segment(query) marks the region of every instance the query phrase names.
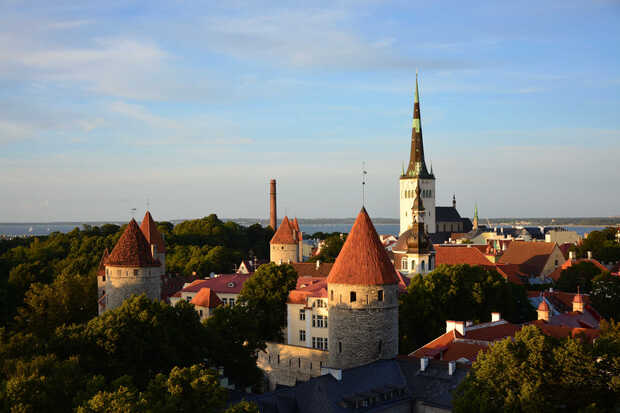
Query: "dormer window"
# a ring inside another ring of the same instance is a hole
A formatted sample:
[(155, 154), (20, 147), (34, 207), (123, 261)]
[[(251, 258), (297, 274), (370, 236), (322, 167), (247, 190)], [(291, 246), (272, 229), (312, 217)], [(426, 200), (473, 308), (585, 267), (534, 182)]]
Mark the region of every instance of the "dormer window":
[(235, 283), (234, 282), (230, 282), (226, 285), (230, 288), (231, 288), (235, 287)]

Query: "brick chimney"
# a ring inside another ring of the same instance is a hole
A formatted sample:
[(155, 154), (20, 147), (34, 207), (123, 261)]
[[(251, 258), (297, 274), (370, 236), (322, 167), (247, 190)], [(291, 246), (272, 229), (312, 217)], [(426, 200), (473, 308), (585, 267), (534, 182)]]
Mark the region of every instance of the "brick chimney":
[(275, 232), (277, 229), (277, 216), (276, 193), (276, 180), (271, 178), (270, 183), (270, 225)]

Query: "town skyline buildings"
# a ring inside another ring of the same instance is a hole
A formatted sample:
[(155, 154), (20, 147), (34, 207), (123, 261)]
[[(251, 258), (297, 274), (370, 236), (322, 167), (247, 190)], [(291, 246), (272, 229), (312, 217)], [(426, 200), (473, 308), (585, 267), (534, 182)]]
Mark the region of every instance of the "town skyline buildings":
[(0, 85), (0, 191), (7, 196), (0, 206), (0, 221), (126, 220), (130, 208), (142, 209), (148, 198), (158, 219), (193, 218), (213, 212), (225, 217), (268, 217), (269, 178), (277, 178), (280, 215), (305, 217), (351, 217), (361, 204), (361, 162), (367, 164), (366, 207), (373, 217), (398, 217), (398, 177), (403, 162), (407, 162), (416, 67), (420, 69), (420, 87), (426, 161), (437, 174), (437, 204), (449, 205), (454, 192), (461, 215), (471, 217), (476, 201), (482, 217), (515, 216), (620, 216), (617, 161), (620, 157), (620, 62), (618, 48), (620, 7), (617, 2), (566, 2), (464, 5), (455, 2), (439, 6), (422, 3), (318, 3), (312, 9), (250, 2), (218, 7), (118, 1), (108, 5), (80, 5), (60, 1), (52, 6), (5, 3), (0, 4)]

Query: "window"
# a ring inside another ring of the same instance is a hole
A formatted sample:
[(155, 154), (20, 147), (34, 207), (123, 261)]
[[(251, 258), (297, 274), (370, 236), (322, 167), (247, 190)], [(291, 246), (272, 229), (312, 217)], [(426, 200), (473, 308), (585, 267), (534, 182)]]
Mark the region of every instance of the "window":
[(105, 282), (106, 281), (106, 277), (104, 274), (102, 277), (102, 281)]
[(383, 290), (379, 290), (378, 293), (378, 301), (383, 301)]
[(227, 299), (226, 298), (222, 298), (222, 301), (225, 306), (227, 303)]
[(421, 271), (424, 272), (425, 270), (425, 261), (421, 261)]
[(382, 350), (382, 340), (379, 340), (378, 345), (378, 350), (380, 354)]
[(306, 340), (306, 334), (305, 330), (299, 330), (299, 339), (301, 342), (305, 342)]
[(133, 274), (134, 276), (138, 276), (138, 269), (134, 269), (133, 272)]
[(304, 319), (305, 321), (305, 311), (304, 309), (300, 309), (299, 312), (299, 320), (303, 321)]
[(331, 294), (330, 298), (333, 302), (334, 298), (334, 294), (333, 290), (331, 290)]
[(312, 327), (323, 328), (327, 328), (327, 316), (317, 315), (313, 315), (312, 318)]
[(406, 270), (408, 269), (407, 260), (406, 258), (402, 258), (401, 263), (401, 268), (402, 270)]
[(313, 348), (323, 350), (327, 350), (327, 338), (319, 337), (313, 337), (312, 342), (312, 346)]
[(229, 300), (229, 304), (230, 306), (234, 305), (235, 301), (235, 300), (234, 298), (230, 298)]
[(280, 356), (278, 353), (277, 358), (277, 363), (280, 364)]
[(350, 302), (355, 302), (356, 300), (356, 293), (355, 291), (351, 291), (350, 294)]
[(338, 345), (339, 349), (339, 353), (342, 353), (342, 342), (339, 342)]
[(558, 260), (555, 260), (555, 266), (558, 266), (559, 263)]
[(203, 310), (199, 310), (199, 314), (202, 318), (203, 314)]

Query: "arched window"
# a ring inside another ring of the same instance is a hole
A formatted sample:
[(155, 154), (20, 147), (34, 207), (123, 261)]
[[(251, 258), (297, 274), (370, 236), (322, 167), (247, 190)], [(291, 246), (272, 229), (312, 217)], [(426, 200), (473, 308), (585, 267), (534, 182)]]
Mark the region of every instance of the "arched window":
[(416, 266), (416, 260), (414, 259), (412, 260), (411, 261), (411, 270), (415, 270)]
[(423, 259), (421, 262), (421, 271), (424, 272), (425, 270), (425, 262)]

